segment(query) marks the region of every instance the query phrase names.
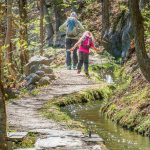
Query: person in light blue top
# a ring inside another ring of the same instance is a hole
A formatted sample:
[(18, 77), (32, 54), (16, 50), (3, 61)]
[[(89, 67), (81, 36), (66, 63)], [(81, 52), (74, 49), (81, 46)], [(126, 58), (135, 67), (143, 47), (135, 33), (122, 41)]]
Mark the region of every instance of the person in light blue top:
[(84, 27), (83, 26), (77, 18), (77, 14), (74, 12), (71, 13), (71, 14), (64, 23), (65, 24), (63, 24), (59, 27), (59, 31), (61, 32), (65, 32), (66, 34), (66, 44), (65, 42), (66, 50), (66, 61), (67, 69), (70, 70), (71, 70), (72, 65), (73, 65), (73, 69), (76, 69), (77, 63), (78, 63), (77, 48), (73, 51), (73, 56), (71, 59), (71, 55), (70, 48), (74, 46), (73, 45), (77, 42), (79, 37), (80, 37), (80, 33), (81, 35), (84, 31)]

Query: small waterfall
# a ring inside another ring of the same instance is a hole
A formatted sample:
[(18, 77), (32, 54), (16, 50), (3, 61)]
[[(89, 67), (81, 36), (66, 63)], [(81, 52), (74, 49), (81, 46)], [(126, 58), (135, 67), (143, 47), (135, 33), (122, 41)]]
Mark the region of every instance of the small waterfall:
[(113, 84), (114, 82), (111, 76), (112, 75), (107, 74), (109, 75), (105, 75), (106, 79), (105, 77), (105, 81), (109, 84)]

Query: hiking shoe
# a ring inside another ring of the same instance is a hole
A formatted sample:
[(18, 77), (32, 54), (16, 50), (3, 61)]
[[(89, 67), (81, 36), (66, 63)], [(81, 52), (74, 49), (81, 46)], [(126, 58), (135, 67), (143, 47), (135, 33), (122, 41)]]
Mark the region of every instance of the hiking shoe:
[(76, 70), (77, 68), (77, 66), (75, 65), (73, 65), (73, 70)]
[(77, 74), (80, 74), (81, 71), (79, 70), (78, 69)]
[(73, 66), (73, 70), (76, 70), (78, 68), (75, 66)]
[(90, 77), (89, 73), (85, 73), (86, 77)]
[(71, 66), (67, 66), (67, 70), (71, 70)]

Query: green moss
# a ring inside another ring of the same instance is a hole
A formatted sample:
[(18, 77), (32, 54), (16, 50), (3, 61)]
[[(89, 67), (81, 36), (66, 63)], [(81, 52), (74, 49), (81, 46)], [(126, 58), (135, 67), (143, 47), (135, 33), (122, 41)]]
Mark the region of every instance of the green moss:
[[(118, 113), (115, 113), (114, 118), (113, 120), (118, 123), (120, 119), (120, 122), (124, 116), (129, 112), (128, 108), (118, 111)], [(116, 111), (116, 110), (115, 109), (115, 111)]]
[(61, 107), (72, 104), (79, 103), (87, 103), (92, 101), (105, 99), (109, 97), (110, 96), (112, 92), (111, 93), (111, 88), (107, 87), (107, 85), (103, 84), (102, 85), (102, 86), (98, 88), (98, 87), (94, 89), (90, 89), (85, 91), (79, 92), (72, 94), (62, 96), (58, 97), (54, 97), (56, 98), (50, 100), (50, 101), (46, 103), (40, 111), (43, 116), (49, 119), (50, 119), (54, 120), (58, 122), (65, 123), (65, 125), (71, 128), (83, 128), (83, 126), (81, 122), (75, 121), (70, 118), (69, 114), (65, 113), (67, 112), (62, 111)]
[(149, 51), (150, 49), (150, 44), (149, 40), (150, 36), (150, 18), (149, 13), (150, 15), (149, 5), (146, 5), (142, 11), (142, 15), (144, 20), (144, 27), (145, 31), (144, 29), (145, 41), (146, 39), (145, 44), (146, 42), (145, 46), (147, 51)]
[(41, 112), (42, 112), (42, 113), (46, 118), (51, 119), (52, 119), (58, 122), (59, 121), (67, 122), (67, 121), (71, 120), (69, 116), (64, 112), (61, 112), (60, 108), (58, 106), (54, 105), (53, 105), (50, 103), (49, 103), (45, 105)]
[(12, 148), (30, 148), (34, 147), (34, 146), (36, 139), (37, 135), (34, 133), (28, 133), (28, 136), (21, 142), (14, 142), (13, 145), (14, 147)]
[[(112, 62), (113, 63), (108, 63), (101, 65), (97, 65), (93, 66), (93, 72), (95, 72), (99, 73), (99, 71), (101, 71), (105, 74), (111, 74), (115, 83), (116, 84), (112, 86), (112, 90), (110, 91), (109, 92), (110, 88), (106, 88), (102, 90), (102, 96), (106, 98), (102, 104), (99, 112), (103, 112), (108, 118), (124, 127), (129, 129), (134, 130), (139, 133), (149, 136), (150, 136), (150, 116), (148, 116), (148, 112), (150, 102), (149, 87), (143, 87), (141, 90), (140, 85), (132, 87), (132, 76), (127, 75), (124, 68), (115, 64)], [(110, 98), (109, 93), (111, 95), (111, 99), (109, 100), (109, 96)], [(107, 94), (108, 91), (109, 94)]]
[(141, 120), (141, 122), (135, 129), (135, 131), (140, 132), (138, 133), (144, 134), (150, 137), (150, 116), (146, 116), (145, 118)]
[(103, 98), (104, 99), (108, 99), (113, 93), (112, 89), (108, 86), (104, 88), (102, 88), (101, 93), (101, 94)]
[(110, 118), (115, 112), (117, 110), (117, 106), (114, 104), (113, 104), (109, 106), (109, 111), (107, 111), (106, 115)]
[(148, 116), (148, 112), (150, 101), (149, 95), (149, 91), (148, 87), (146, 87), (139, 91), (138, 88), (133, 90), (132, 91), (132, 92), (121, 95), (121, 92), (120, 93), (121, 96), (120, 99), (113, 101), (106, 101), (103, 103), (101, 108), (100, 111), (104, 112), (107, 116), (108, 117), (115, 122), (120, 124), (120, 125), (129, 129), (134, 130), (137, 132), (147, 136), (150, 136), (150, 116)]
[(36, 88), (32, 90), (31, 93), (32, 95), (36, 95), (40, 94), (40, 89), (38, 88)]

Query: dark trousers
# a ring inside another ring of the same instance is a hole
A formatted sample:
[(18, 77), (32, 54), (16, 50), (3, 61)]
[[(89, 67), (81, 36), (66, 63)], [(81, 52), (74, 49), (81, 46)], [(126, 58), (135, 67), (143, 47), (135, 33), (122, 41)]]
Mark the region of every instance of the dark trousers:
[(80, 71), (84, 63), (84, 69), (85, 73), (88, 73), (89, 59), (89, 54), (83, 52), (79, 52), (79, 60), (78, 64), (77, 69)]
[(77, 49), (77, 48), (74, 50), (72, 55), (74, 56), (71, 57), (70, 47), (71, 48), (76, 44), (77, 40), (76, 39), (72, 39), (66, 38), (66, 64), (67, 66), (71, 66), (73, 62), (73, 66), (76, 66), (78, 62)]

